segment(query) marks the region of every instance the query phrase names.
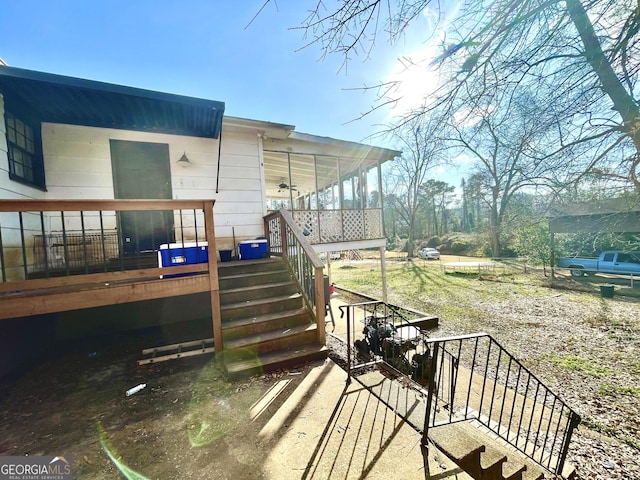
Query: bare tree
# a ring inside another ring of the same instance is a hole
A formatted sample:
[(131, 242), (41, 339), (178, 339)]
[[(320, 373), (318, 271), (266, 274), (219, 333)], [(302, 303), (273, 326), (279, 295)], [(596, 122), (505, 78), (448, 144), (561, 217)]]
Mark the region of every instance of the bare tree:
[[(340, 0), (328, 10), (324, 1), (316, 1), (307, 18), (299, 28), (304, 31), (307, 44), (318, 44), (325, 54), (340, 53), (346, 61), (356, 55), (370, 55), (378, 37), (383, 32), (392, 43), (424, 12), (431, 12), (437, 26), (425, 36), (440, 36), (439, 27), (447, 27), (442, 35), (442, 54), (434, 62), (451, 77), (423, 107), (407, 115), (402, 124), (445, 104), (453, 115), (457, 100), (463, 99), (471, 105), (484, 103), (485, 94), (493, 94), (497, 87), (520, 86), (528, 91), (535, 82), (548, 95), (557, 113), (554, 149), (544, 159), (576, 149), (589, 156), (589, 163), (580, 165), (587, 170), (604, 163), (610, 175), (628, 180), (640, 191), (640, 111), (637, 82), (640, 69), (640, 4), (635, 0), (481, 0), (465, 3), (451, 21), (437, 21), (447, 16), (450, 4), (433, 0)], [(381, 105), (392, 101), (393, 86), (384, 82), (381, 87)], [(474, 89), (471, 96), (467, 84), (478, 79), (485, 83), (486, 91)]]
[(452, 127), (454, 135), (449, 139), (474, 160), (474, 174), (468, 183), (475, 186), (477, 196), (482, 199), (489, 213), (489, 235), (493, 257), (501, 256), (503, 229), (514, 196), (519, 193), (539, 191), (543, 189), (551, 190), (566, 184), (574, 176), (572, 159), (558, 155), (549, 158), (545, 153), (549, 138), (556, 138), (552, 114), (538, 104), (536, 95), (522, 94), (515, 90), (502, 89), (492, 95), (492, 102), (482, 107), (478, 106), (469, 110), (466, 116), (454, 119)]
[(392, 179), (393, 188), (389, 191), (397, 201), (395, 207), (400, 218), (407, 228), (408, 235), (407, 248), (408, 257), (412, 258), (414, 254), (414, 243), (417, 230), (417, 220), (420, 211), (425, 208), (427, 197), (423, 189), (431, 171), (442, 162), (443, 146), (437, 129), (438, 121), (433, 117), (424, 116), (413, 120), (400, 129), (394, 131), (394, 137), (400, 144), (403, 152), (402, 156), (396, 160), (389, 174)]

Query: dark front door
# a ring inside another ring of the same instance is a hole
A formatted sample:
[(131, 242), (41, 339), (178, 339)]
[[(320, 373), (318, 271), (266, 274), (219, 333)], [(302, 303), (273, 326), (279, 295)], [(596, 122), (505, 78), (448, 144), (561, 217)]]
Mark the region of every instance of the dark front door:
[[(168, 144), (110, 140), (111, 156), (115, 199), (172, 199), (172, 194)], [(118, 221), (121, 233), (124, 253), (128, 255), (156, 251), (161, 244), (174, 242), (173, 211), (131, 211), (133, 212), (119, 212)]]

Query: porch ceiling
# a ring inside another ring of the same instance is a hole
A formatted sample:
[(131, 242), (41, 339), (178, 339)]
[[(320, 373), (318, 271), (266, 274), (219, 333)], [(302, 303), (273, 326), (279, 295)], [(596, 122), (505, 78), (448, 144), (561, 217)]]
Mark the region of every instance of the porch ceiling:
[(210, 138), (219, 138), (225, 105), (221, 102), (177, 95), (94, 81), (22, 69), (0, 65), (0, 93), (4, 95), (6, 104), (13, 108), (20, 109), (21, 114), (31, 115), (36, 121), (182, 135)]

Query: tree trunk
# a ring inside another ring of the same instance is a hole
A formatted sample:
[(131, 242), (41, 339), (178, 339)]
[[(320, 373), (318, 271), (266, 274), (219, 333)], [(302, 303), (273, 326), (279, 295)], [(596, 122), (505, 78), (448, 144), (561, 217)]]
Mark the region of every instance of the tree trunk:
[(586, 11), (580, 0), (566, 0), (567, 11), (581, 38), (585, 51), (585, 56), (600, 81), (602, 90), (613, 101), (613, 109), (620, 114), (623, 124), (623, 131), (633, 141), (636, 151), (636, 155), (630, 167), (630, 178), (636, 188), (640, 190), (640, 179), (637, 171), (640, 164), (640, 109), (631, 94), (626, 91), (608, 59), (603, 52), (602, 47)]

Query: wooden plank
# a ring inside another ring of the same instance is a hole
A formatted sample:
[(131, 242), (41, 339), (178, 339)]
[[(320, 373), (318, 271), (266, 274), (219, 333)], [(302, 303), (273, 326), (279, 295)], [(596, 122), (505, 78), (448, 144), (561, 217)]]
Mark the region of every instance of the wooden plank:
[(209, 292), (209, 276), (199, 275), (133, 283), (97, 286), (80, 290), (49, 293), (29, 296), (28, 301), (21, 295), (13, 295), (0, 298), (0, 320), (5, 319), (59, 312), (147, 300)]
[(178, 353), (174, 353), (152, 358), (139, 360), (137, 362), (138, 366), (170, 360), (175, 359), (200, 355), (210, 353), (215, 353), (215, 349), (212, 347), (207, 347), (202, 349), (186, 351)]
[(327, 301), (325, 298), (324, 285), (323, 268), (315, 267), (314, 272), (315, 298), (316, 318), (318, 342), (322, 345), (326, 345), (326, 327), (325, 323), (326, 313), (326, 307), (325, 302)]
[(205, 202), (204, 208), (205, 226), (205, 232), (208, 246), (209, 278), (208, 276), (212, 318), (212, 323), (215, 351), (217, 353), (222, 353), (223, 349), (222, 323), (221, 316), (219, 289), (219, 283), (217, 265), (217, 252), (215, 232), (214, 210), (213, 212), (214, 201)]
[(129, 199), (125, 200), (121, 199), (97, 200), (69, 200), (65, 199), (59, 200), (22, 200), (11, 199), (7, 200), (0, 200), (0, 212), (28, 212), (51, 211), (122, 211), (155, 210), (203, 209), (205, 204), (214, 202), (214, 200), (165, 200)]
[(181, 266), (121, 271), (68, 276), (6, 282), (0, 284), (0, 293), (20, 291), (22, 292), (31, 290), (77, 286), (100, 283), (137, 280), (162, 276), (190, 273), (202, 273), (207, 271), (208, 265), (204, 263), (199, 264), (179, 265)]
[(200, 346), (204, 344), (213, 344), (213, 337), (205, 339), (179, 343), (144, 349), (142, 351), (142, 355), (147, 355), (158, 352), (164, 352), (168, 351), (177, 350), (181, 347), (186, 348), (190, 348)]

